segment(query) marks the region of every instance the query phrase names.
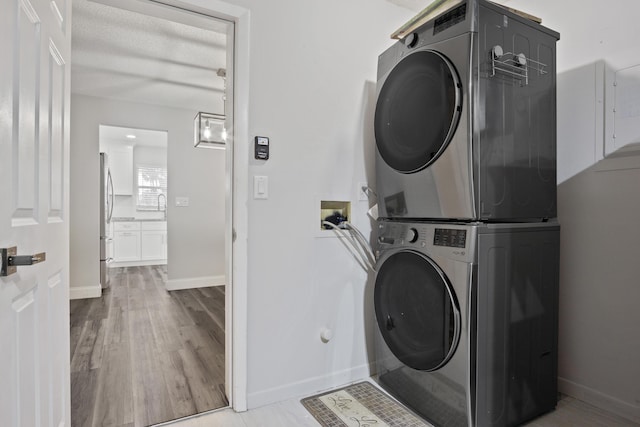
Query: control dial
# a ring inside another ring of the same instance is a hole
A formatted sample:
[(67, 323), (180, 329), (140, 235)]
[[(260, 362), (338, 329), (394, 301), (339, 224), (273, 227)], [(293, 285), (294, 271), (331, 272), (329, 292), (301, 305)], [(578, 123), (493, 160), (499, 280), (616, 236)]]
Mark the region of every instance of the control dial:
[(415, 243), (418, 240), (419, 236), (418, 231), (414, 228), (409, 228), (407, 231), (407, 237), (406, 235), (407, 240), (411, 243)]
[(418, 41), (418, 37), (417, 33), (412, 33), (408, 35), (407, 34), (405, 41), (405, 45), (410, 48), (411, 48), (415, 47)]

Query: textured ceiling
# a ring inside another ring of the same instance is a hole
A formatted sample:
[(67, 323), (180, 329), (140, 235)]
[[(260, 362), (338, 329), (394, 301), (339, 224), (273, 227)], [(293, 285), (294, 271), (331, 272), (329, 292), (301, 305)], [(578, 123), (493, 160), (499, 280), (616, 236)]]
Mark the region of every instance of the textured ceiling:
[[(421, 11), (435, 0), (386, 0), (389, 2), (405, 8), (413, 11), (417, 12)], [(512, 0), (491, 0), (496, 3), (505, 4)]]
[[(222, 100), (224, 80), (216, 74), (219, 68), (226, 68), (226, 36), (224, 32), (209, 30), (186, 24), (190, 20), (202, 22), (202, 17), (181, 16), (182, 23), (146, 15), (86, 0), (73, 0), (71, 86), (72, 93), (188, 109), (222, 114)], [(220, 22), (213, 22), (211, 28), (220, 29)], [(184, 12), (173, 11), (171, 13), (186, 15)]]
[[(218, 21), (163, 6), (152, 6), (160, 9), (143, 14), (128, 10), (141, 3), (128, 0), (73, 0), (71, 86), (72, 93), (187, 109), (215, 113), (223, 114), (223, 101), (224, 80), (215, 74), (219, 69), (226, 68), (226, 44), (225, 25)], [(392, 3), (418, 13), (434, 0), (386, 0)], [(125, 8), (111, 6), (104, 3), (120, 5)], [(497, 0), (498, 3), (506, 3), (510, 0)]]

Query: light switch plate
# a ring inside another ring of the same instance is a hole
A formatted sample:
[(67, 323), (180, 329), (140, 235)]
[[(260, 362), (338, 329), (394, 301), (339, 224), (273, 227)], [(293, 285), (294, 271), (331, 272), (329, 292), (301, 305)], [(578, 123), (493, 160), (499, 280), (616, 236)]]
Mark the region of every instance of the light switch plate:
[(254, 176), (254, 199), (268, 199), (268, 176)]
[(189, 197), (176, 197), (175, 200), (175, 206), (178, 207), (188, 207), (189, 205)]

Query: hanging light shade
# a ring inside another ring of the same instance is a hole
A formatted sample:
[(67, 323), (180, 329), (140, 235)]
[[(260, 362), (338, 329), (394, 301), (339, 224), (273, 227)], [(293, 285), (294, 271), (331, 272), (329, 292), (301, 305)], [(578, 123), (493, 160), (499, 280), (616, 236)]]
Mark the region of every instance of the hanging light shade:
[(227, 136), (225, 125), (225, 117), (224, 115), (201, 112), (196, 114), (194, 121), (194, 147), (200, 147), (221, 149), (225, 149)]

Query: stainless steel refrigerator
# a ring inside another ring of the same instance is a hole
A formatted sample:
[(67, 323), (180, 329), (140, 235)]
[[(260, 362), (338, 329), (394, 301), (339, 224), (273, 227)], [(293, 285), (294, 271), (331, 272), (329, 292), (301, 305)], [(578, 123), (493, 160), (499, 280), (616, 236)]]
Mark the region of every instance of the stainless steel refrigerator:
[(109, 283), (108, 264), (112, 261), (108, 248), (111, 242), (111, 238), (108, 232), (113, 210), (113, 203), (114, 199), (113, 184), (108, 164), (108, 157), (106, 153), (100, 153), (100, 281), (102, 289), (108, 288)]

